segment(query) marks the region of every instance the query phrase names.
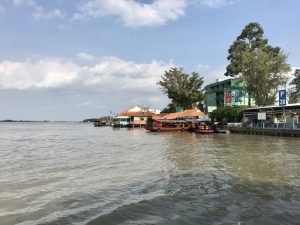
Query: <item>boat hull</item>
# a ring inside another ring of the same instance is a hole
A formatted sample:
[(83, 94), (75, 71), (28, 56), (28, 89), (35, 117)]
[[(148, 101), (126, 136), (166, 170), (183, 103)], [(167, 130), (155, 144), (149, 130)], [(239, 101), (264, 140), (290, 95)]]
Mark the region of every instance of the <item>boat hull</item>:
[(227, 129), (218, 129), (217, 127), (216, 132), (219, 133), (229, 133), (231, 132)]
[(159, 127), (149, 127), (151, 128), (147, 128), (145, 129), (151, 132), (168, 132), (177, 131), (181, 131), (185, 130), (185, 129), (181, 127), (177, 128), (173, 128)]
[(208, 130), (204, 129), (203, 130), (201, 129), (196, 129), (195, 132), (198, 133), (203, 134), (207, 134), (214, 133), (214, 130), (210, 129), (206, 129)]

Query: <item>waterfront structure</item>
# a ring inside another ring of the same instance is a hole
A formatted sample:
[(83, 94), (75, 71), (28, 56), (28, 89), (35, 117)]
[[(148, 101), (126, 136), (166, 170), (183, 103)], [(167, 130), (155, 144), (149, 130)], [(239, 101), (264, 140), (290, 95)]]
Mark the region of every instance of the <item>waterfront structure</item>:
[(283, 128), (300, 129), (300, 123), (299, 119), (300, 113), (300, 102), (295, 104), (289, 104), (282, 106), (275, 105), (271, 106), (256, 107), (252, 108), (245, 109), (243, 112), (243, 126), (248, 127), (277, 128)]
[(275, 128), (260, 128), (242, 127), (229, 127), (230, 133), (248, 134), (259, 135), (278, 136), (296, 137), (300, 137), (300, 129), (293, 129), (279, 128), (273, 129)]
[(167, 114), (161, 114), (151, 118), (151, 120), (148, 120), (147, 127), (146, 125), (146, 130), (153, 131), (179, 131), (190, 130), (197, 121), (202, 120), (202, 121), (208, 119), (204, 113), (198, 109), (191, 109), (187, 110), (184, 110), (184, 111)]
[(204, 113), (201, 110), (197, 109), (190, 109), (180, 112), (172, 113), (161, 116), (166, 119), (176, 119), (193, 120), (206, 120), (208, 119)]
[[(216, 109), (221, 107), (228, 106), (248, 106), (248, 101), (249, 97), (245, 90), (244, 85), (244, 84), (237, 79), (235, 79), (229, 78), (231, 79), (221, 80), (217, 80), (217, 82), (210, 84), (205, 87), (205, 91), (206, 111), (207, 113), (211, 112)], [(255, 102), (252, 98), (250, 102), (251, 106), (255, 106)]]
[(120, 113), (113, 120), (114, 127), (145, 127), (147, 123), (147, 119), (150, 117), (151, 118), (159, 118), (159, 116), (154, 112), (161, 112), (157, 110), (150, 110), (145, 107), (141, 105), (136, 105), (132, 107), (131, 107)]

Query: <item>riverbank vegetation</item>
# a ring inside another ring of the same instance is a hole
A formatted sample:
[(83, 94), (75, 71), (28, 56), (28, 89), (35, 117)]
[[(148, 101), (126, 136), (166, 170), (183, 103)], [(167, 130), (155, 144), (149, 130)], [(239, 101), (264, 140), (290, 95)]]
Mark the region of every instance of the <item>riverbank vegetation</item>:
[[(274, 47), (268, 44), (268, 40), (264, 36), (264, 31), (259, 23), (249, 23), (242, 31), (233, 43), (228, 50), (229, 54), (227, 58), (230, 62), (226, 69), (225, 76), (238, 77), (245, 85), (245, 89), (251, 98), (252, 97), (259, 106), (273, 105), (278, 91), (279, 86), (284, 86), (287, 82), (287, 74), (291, 69), (290, 65), (287, 62), (287, 56), (278, 46)], [(249, 99), (249, 106), (250, 104), (250, 97)]]
[[(226, 71), (225, 76), (237, 78), (244, 84), (244, 87), (249, 96), (248, 101), (249, 107), (251, 98), (254, 99), (258, 106), (273, 105), (278, 93), (279, 87), (287, 85), (288, 73), (292, 69), (287, 62), (287, 56), (280, 47), (268, 45), (268, 39), (264, 37), (264, 30), (257, 22), (247, 24), (228, 50), (229, 54), (227, 58), (229, 61)], [(184, 72), (183, 68), (172, 68), (166, 72), (157, 83), (164, 94), (166, 94), (171, 101), (168, 106), (161, 111), (165, 113), (175, 112), (177, 107), (181, 107), (185, 109), (197, 107), (199, 103), (204, 101), (203, 77), (195, 72), (188, 74)], [(294, 75), (295, 77), (291, 84), (293, 87), (290, 93), (290, 103), (299, 101), (300, 95), (300, 70), (297, 70)], [(218, 111), (213, 114), (218, 119), (221, 111), (231, 118), (239, 118), (239, 109), (232, 108)]]
[(294, 77), (290, 85), (292, 85), (291, 89), (288, 91), (290, 92), (289, 97), (289, 103), (296, 103), (300, 102), (300, 69), (296, 69), (293, 75)]
[(215, 110), (210, 113), (209, 112), (209, 116), (213, 122), (239, 122), (242, 120), (243, 116), (243, 110), (247, 107), (224, 107), (216, 109)]
[(161, 75), (161, 80), (157, 82), (162, 92), (166, 94), (171, 101), (171, 102), (162, 112), (175, 112), (177, 106), (183, 107), (183, 109), (187, 109), (197, 107), (198, 103), (204, 100), (204, 91), (202, 86), (204, 82), (202, 77), (197, 73), (195, 71), (190, 74), (186, 73), (183, 68), (171, 68), (170, 70), (166, 71), (162, 77)]
[(92, 122), (105, 121), (109, 121), (112, 119), (108, 116), (102, 116), (104, 117), (96, 118), (91, 118), (85, 119), (81, 122), (87, 123)]

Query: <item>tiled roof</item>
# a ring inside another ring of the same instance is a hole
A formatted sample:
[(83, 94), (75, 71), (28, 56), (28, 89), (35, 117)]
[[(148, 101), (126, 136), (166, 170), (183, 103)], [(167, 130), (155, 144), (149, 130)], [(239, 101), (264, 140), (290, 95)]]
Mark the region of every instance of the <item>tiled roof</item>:
[(173, 113), (167, 114), (162, 114), (158, 115), (152, 112), (147, 111), (143, 112), (122, 112), (117, 115), (119, 116), (123, 116), (144, 117), (151, 117), (156, 120), (163, 118), (166, 119), (174, 119), (180, 117), (197, 117), (195, 116), (202, 117), (206, 115), (201, 111), (198, 109), (190, 109), (182, 112)]
[(127, 116), (142, 117), (154, 116), (157, 115), (151, 112), (148, 111), (144, 112), (122, 112), (117, 115), (120, 116)]
[(206, 115), (201, 111), (198, 109), (188, 109), (190, 110), (186, 110), (182, 112), (172, 113), (168, 114), (163, 116), (163, 118), (168, 119), (174, 119), (180, 117), (197, 117), (195, 116), (202, 117)]

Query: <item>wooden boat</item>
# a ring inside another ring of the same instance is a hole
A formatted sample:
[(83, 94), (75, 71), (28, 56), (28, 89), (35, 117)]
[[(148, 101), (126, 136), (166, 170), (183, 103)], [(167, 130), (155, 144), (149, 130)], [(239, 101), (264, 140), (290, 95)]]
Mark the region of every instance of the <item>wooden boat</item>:
[(189, 129), (189, 125), (188, 121), (184, 120), (175, 120), (161, 119), (157, 119), (159, 120), (154, 120), (148, 121), (148, 123), (145, 129), (151, 132), (158, 131), (158, 132), (169, 131), (182, 131), (187, 130)]
[(228, 126), (228, 125), (227, 123), (223, 123), (219, 122), (221, 123), (216, 124), (216, 129), (215, 129), (217, 133), (230, 133)]
[(107, 125), (106, 121), (96, 121), (92, 124), (96, 127), (106, 126)]
[(207, 122), (201, 122), (195, 125), (195, 131), (196, 133), (207, 134), (214, 133), (215, 131), (215, 127), (213, 123)]

